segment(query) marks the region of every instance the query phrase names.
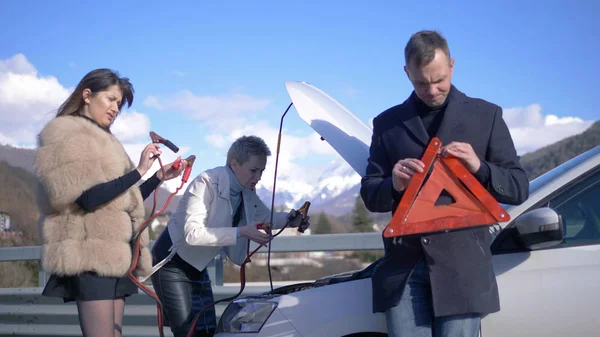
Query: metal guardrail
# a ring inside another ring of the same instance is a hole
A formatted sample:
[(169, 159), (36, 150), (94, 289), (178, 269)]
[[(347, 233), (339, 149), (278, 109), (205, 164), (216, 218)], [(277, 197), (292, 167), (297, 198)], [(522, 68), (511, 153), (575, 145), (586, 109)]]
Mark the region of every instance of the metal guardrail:
[[(81, 336), (77, 310), (75, 302), (65, 303), (60, 299), (41, 296), (42, 288), (0, 288), (0, 336), (34, 336), (38, 337), (55, 336)], [(156, 302), (145, 294), (141, 293), (130, 297), (126, 301), (123, 329), (123, 336), (141, 337), (158, 336)], [(238, 292), (240, 287), (232, 286), (218, 286), (213, 288), (214, 299), (217, 300), (231, 296)], [(254, 286), (244, 291), (243, 296), (261, 293), (268, 291), (268, 287), (258, 287)], [(216, 305), (217, 316), (219, 317), (228, 303)], [(169, 327), (164, 327), (165, 336), (172, 336)]]
[[(61, 300), (40, 296), (48, 276), (40, 270), (39, 288), (0, 288), (0, 336), (81, 336), (76, 307), (73, 302), (65, 304)], [(334, 234), (291, 236), (280, 236), (271, 243), (271, 253), (352, 251), (367, 250), (383, 250), (382, 233), (357, 233), (355, 234)], [(142, 337), (157, 336), (156, 303), (143, 292), (127, 299), (123, 328), (123, 336)], [(215, 300), (232, 296), (239, 291), (239, 285), (227, 286), (223, 284), (223, 269), (218, 257), (207, 268), (212, 281)], [(11, 261), (40, 260), (42, 247), (36, 246), (0, 248), (0, 262)], [(267, 292), (269, 287), (248, 283), (242, 296)], [(218, 318), (226, 306), (227, 302), (216, 307)], [(164, 327), (165, 336), (172, 336), (168, 327)], [(258, 253), (267, 253), (267, 249), (263, 247)], [(251, 249), (256, 249), (256, 245), (252, 242)]]
[[(383, 245), (381, 233), (356, 233), (352, 234), (329, 234), (294, 236), (280, 236), (271, 242), (271, 253), (302, 252), (347, 251), (370, 250), (376, 250), (383, 249)], [(21, 247), (12, 247), (0, 248), (0, 262), (14, 261), (41, 260), (41, 246), (23, 246)], [(223, 285), (223, 273), (219, 256), (207, 268), (214, 284), (219, 285)], [(47, 276), (43, 270), (40, 270), (39, 286), (42, 287), (46, 284)], [(268, 253), (267, 248), (263, 247), (256, 253)], [(255, 249), (258, 245), (252, 241), (250, 247), (251, 251)], [(154, 241), (150, 241), (149, 245), (150, 249)]]

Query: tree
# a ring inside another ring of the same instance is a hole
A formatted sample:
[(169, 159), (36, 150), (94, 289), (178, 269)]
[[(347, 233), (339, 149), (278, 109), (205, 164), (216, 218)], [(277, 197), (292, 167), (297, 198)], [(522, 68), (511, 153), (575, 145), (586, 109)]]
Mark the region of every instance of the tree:
[(370, 218), (369, 213), (359, 193), (356, 198), (354, 207), (352, 211), (351, 223), (355, 230), (359, 232), (373, 232), (372, 224), (372, 220)]
[(315, 224), (310, 226), (313, 228), (313, 233), (316, 234), (330, 234), (332, 231), (332, 225), (329, 219), (326, 214), (322, 210)]

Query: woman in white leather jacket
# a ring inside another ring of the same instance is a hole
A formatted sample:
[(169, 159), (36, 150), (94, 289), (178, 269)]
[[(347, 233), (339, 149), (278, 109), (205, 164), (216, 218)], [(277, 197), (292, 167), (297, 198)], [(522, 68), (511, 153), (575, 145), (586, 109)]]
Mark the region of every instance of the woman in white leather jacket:
[[(241, 265), (245, 259), (249, 240), (265, 245), (269, 239), (269, 235), (257, 229), (257, 224), (264, 223), (274, 229), (282, 228), (286, 224), (288, 216), (293, 213), (274, 212), (273, 224), (269, 224), (271, 211), (256, 195), (255, 188), (261, 177), (266, 165), (267, 157), (271, 154), (269, 148), (261, 138), (254, 136), (243, 136), (235, 141), (228, 151), (226, 165), (213, 168), (200, 173), (190, 184), (166, 228), (154, 244), (152, 251), (155, 272), (152, 276), (152, 283), (163, 305), (164, 314), (175, 337), (187, 336), (193, 319), (203, 306), (213, 302), (212, 290), (206, 268), (209, 262), (219, 253), (224, 253), (236, 264)], [(216, 315), (213, 307), (202, 315), (196, 326), (196, 336), (212, 336), (216, 327)]]

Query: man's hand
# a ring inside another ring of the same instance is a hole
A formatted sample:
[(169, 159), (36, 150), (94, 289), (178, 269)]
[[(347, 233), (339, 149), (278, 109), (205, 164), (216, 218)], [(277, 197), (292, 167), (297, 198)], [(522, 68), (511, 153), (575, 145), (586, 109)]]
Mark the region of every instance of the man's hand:
[(447, 157), (451, 155), (459, 159), (464, 166), (473, 174), (478, 171), (481, 165), (480, 159), (478, 157), (475, 153), (471, 145), (467, 143), (455, 142), (451, 142), (451, 143), (441, 148), (441, 152), (442, 156)]
[[(269, 241), (269, 234), (264, 233), (257, 229), (257, 225), (262, 222), (256, 221), (240, 228), (240, 236), (243, 236), (261, 245), (266, 245)], [(265, 223), (263, 226), (270, 229), (270, 224)]]
[(399, 160), (394, 166), (392, 173), (392, 177), (393, 187), (397, 192), (403, 192), (406, 188), (415, 172), (423, 172), (424, 166), (423, 162), (417, 159), (411, 158)]

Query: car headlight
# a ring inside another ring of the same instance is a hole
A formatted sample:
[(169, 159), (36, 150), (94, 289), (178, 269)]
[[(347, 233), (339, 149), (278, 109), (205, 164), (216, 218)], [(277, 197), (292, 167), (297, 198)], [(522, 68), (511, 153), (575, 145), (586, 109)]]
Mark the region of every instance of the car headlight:
[(256, 299), (239, 299), (229, 304), (221, 316), (216, 332), (238, 333), (239, 332), (259, 332), (262, 327), (272, 313), (277, 308), (277, 303)]

